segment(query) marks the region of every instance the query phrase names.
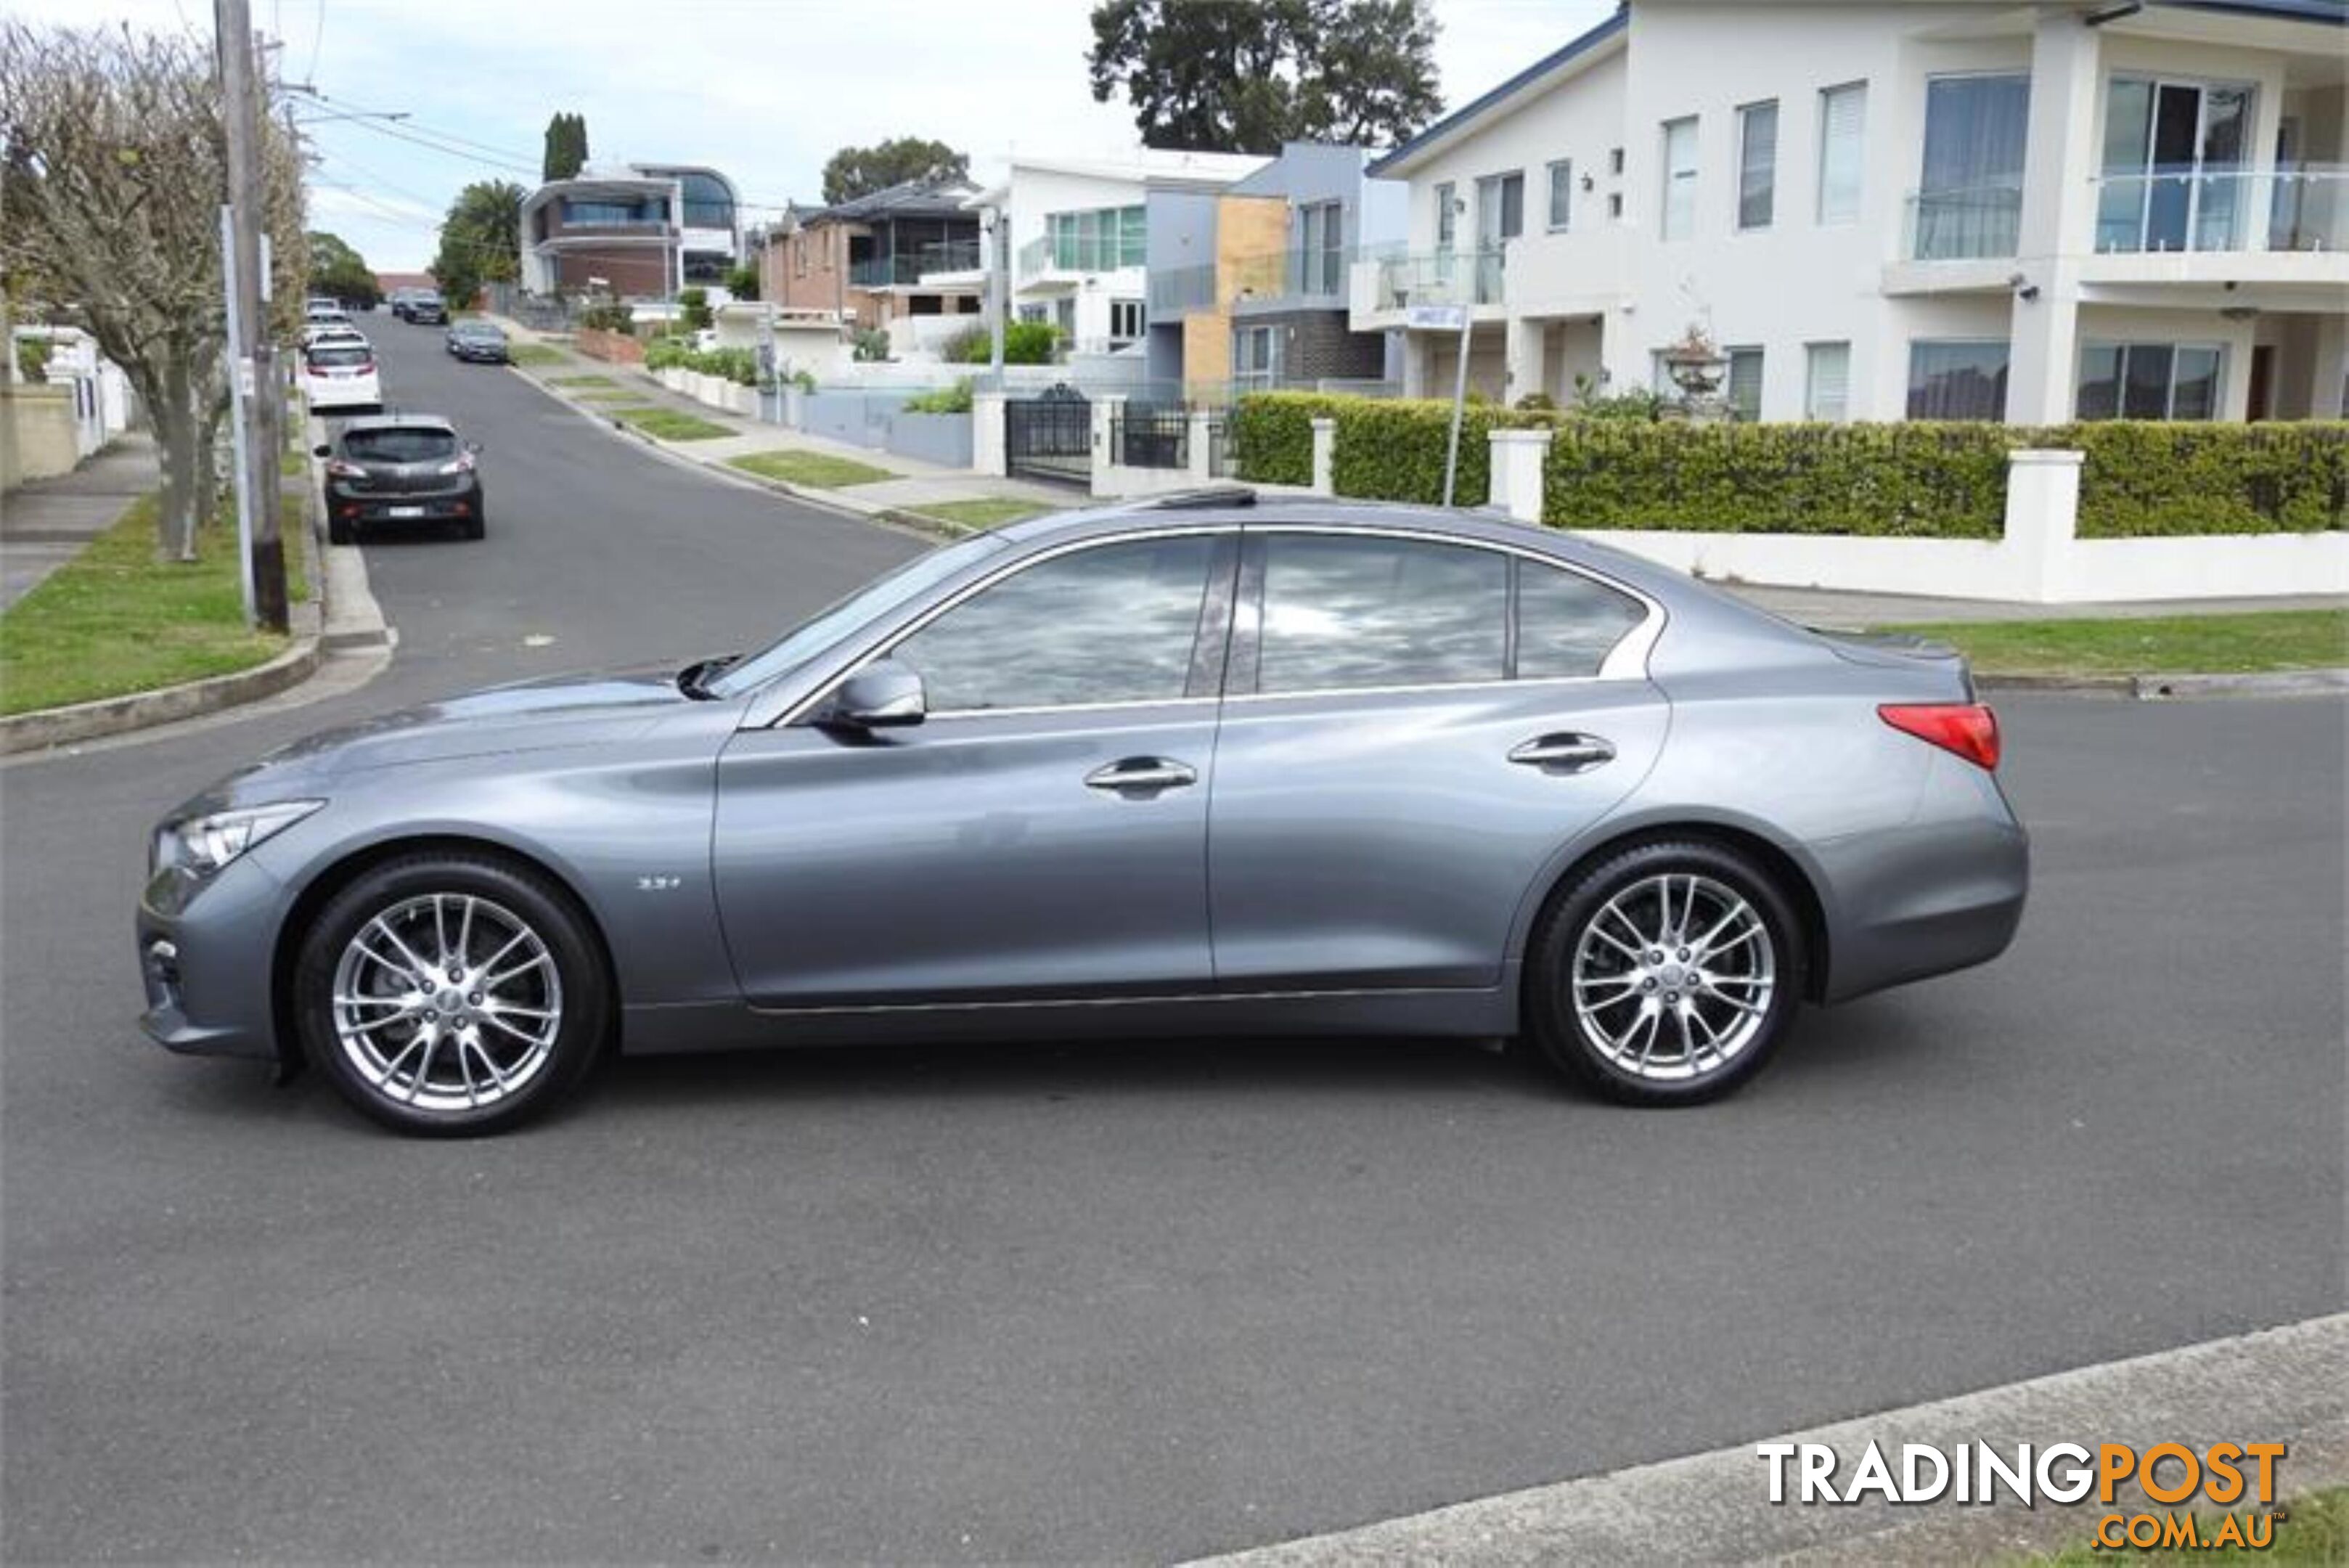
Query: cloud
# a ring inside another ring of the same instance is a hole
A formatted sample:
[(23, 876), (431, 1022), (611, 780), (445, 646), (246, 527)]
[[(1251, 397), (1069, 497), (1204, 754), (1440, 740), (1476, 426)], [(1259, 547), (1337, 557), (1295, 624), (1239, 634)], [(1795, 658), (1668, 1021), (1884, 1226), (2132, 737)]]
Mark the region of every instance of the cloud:
[[(726, 171), (753, 203), (817, 201), (822, 166), (836, 148), (908, 134), (939, 138), (969, 152), (981, 171), (1015, 151), (1100, 154), (1132, 144), (1131, 115), (1122, 101), (1093, 102), (1083, 60), (1092, 39), (1087, 0), (687, 0), (652, 7), (627, 0), (254, 0), (255, 22), (282, 32), (281, 77), (309, 80), (338, 108), (407, 111), (407, 122), (326, 121), (305, 129), (322, 158), (313, 205), (378, 268), (409, 270), (430, 259), (438, 215), (468, 181), (497, 177), (533, 182), (546, 118), (559, 109), (584, 113), (595, 159), (709, 162)], [(1610, 13), (1612, 0), (1434, 0), (1446, 101), (1462, 104)], [(34, 19), (82, 25), (115, 19), (210, 38), (207, 0), (10, 0), (11, 12)], [(401, 134), (468, 142), (434, 151)]]

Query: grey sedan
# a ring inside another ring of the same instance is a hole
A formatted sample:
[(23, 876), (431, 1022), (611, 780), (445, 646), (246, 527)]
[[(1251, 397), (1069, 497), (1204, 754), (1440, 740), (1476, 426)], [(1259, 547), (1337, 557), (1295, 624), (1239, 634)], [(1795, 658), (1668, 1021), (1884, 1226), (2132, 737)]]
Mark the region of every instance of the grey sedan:
[(1313, 1032), (1511, 1037), (1599, 1093), (1636, 1104), (1700, 1102), (1749, 1080), (1786, 1036), (1798, 1010), (1991, 960), (2010, 942), (2026, 894), (2027, 840), (1995, 781), (1999, 732), (1958, 659), (1929, 646), (1820, 636), (1613, 549), (1466, 513), (1250, 499), (1242, 492), (1040, 519), (935, 549), (755, 652), (670, 670), (531, 681), (406, 711), (285, 748), (184, 805), (157, 829), (137, 926), (150, 1034), (171, 1049), (315, 1064), (360, 1112), (409, 1133), (487, 1132), (548, 1108), (608, 1052), (999, 1037)]

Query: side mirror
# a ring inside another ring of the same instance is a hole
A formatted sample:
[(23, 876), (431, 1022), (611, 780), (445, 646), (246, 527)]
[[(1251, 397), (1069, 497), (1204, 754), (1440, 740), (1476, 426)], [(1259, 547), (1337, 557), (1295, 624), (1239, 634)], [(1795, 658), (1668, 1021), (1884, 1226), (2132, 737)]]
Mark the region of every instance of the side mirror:
[(331, 445), (322, 444), (313, 448), (313, 455), (320, 459), (329, 458), (332, 454)]
[(851, 675), (835, 690), (825, 721), (828, 724), (860, 730), (921, 724), (927, 713), (924, 681), (918, 672), (895, 660), (882, 659)]
[(470, 453), (478, 454), (482, 451), (481, 443), (477, 441), (470, 441), (465, 443), (464, 450)]

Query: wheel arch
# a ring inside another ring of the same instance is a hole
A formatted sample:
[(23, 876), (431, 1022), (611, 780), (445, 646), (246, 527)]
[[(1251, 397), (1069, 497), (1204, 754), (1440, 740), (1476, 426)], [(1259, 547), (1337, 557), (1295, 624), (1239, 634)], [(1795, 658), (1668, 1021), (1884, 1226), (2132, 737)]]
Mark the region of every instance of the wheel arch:
[(1557, 904), (1599, 862), (1649, 843), (1698, 841), (1742, 852), (1759, 863), (1785, 895), (1801, 920), (1805, 963), (1801, 996), (1816, 1004), (1826, 998), (1833, 953), (1829, 910), (1819, 875), (1800, 853), (1758, 823), (1720, 815), (1665, 815), (1635, 822), (1609, 824), (1601, 836), (1572, 846), (1545, 874), (1525, 903), (1512, 938), (1511, 952), (1520, 975), (1530, 984), (1530, 971), (1526, 961), (1532, 936)]
[(541, 877), (569, 906), (590, 937), (611, 992), (611, 1013), (616, 1035), (622, 1010), (619, 974), (604, 925), (587, 898), (561, 868), (544, 857), (494, 838), (448, 831), (382, 839), (352, 847), (315, 872), (288, 907), (273, 942), (269, 980), (272, 1031), (282, 1074), (291, 1076), (305, 1064), (293, 1012), (293, 976), (301, 941), (326, 904), (360, 876), (388, 861), (419, 853), (450, 853), (501, 861)]

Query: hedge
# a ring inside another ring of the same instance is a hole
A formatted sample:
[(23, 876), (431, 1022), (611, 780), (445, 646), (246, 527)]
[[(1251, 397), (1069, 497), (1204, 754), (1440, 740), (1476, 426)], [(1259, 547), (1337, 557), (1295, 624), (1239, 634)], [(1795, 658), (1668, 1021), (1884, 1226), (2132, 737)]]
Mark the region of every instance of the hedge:
[[(1472, 404), (1464, 410), (1455, 502), (1478, 506), (1488, 499), (1488, 431), (1497, 426), (1553, 426), (1557, 431), (1547, 460), (1544, 522), (1557, 526), (1995, 539), (2002, 533), (2008, 452), (2027, 446), (2085, 452), (2079, 534), (2085, 538), (2343, 530), (2349, 493), (2349, 422), (2234, 424), (2101, 421), (2047, 428), (1918, 421), (1884, 424), (1692, 424), (1563, 417)], [(1340, 496), (1431, 503), (1440, 500), (1450, 403), (1272, 392), (1244, 397), (1230, 418), (1237, 472), (1247, 480), (1309, 484), (1313, 417), (1338, 420), (1332, 481)]]
[(746, 348), (722, 348), (698, 351), (680, 337), (660, 337), (647, 344), (644, 363), (648, 370), (678, 368), (721, 378), (740, 386), (755, 386), (759, 380), (755, 351)]

